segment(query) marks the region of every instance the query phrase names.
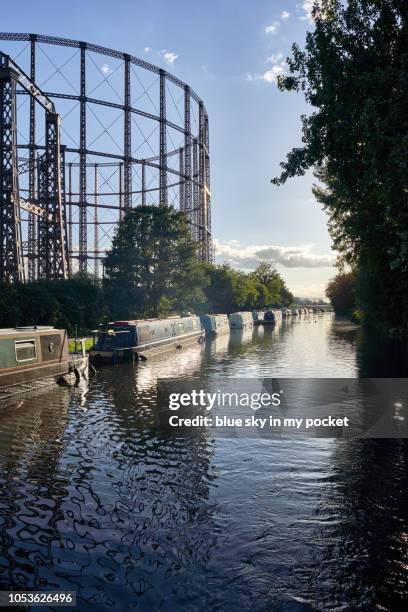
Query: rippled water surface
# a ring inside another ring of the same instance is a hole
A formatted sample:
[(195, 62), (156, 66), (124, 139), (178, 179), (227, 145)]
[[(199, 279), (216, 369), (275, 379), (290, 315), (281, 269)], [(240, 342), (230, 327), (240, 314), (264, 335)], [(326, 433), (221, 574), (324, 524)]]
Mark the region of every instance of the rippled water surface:
[(101, 370), (86, 391), (55, 388), (14, 402), (0, 411), (0, 589), (77, 590), (79, 610), (324, 610), (400, 610), (408, 598), (408, 519), (407, 470), (408, 446), (404, 440), (355, 440), (303, 439), (281, 440), (212, 438), (210, 432), (187, 438), (162, 436), (153, 429), (157, 377), (191, 377), (204, 380), (219, 377), (297, 376), (308, 377), (406, 376), (402, 349), (367, 340), (358, 329), (336, 322), (330, 314), (284, 323), (280, 329), (222, 336), (201, 347), (188, 348), (170, 360), (158, 360), (135, 366), (126, 364)]

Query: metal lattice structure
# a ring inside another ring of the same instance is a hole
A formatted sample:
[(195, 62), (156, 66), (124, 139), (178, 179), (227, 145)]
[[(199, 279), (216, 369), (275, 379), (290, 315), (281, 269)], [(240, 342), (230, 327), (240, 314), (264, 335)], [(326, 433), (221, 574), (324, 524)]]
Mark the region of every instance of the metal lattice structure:
[(83, 42), (34, 34), (0, 33), (0, 247), (0, 280), (19, 281), (46, 278), (66, 278), (70, 272), (80, 271), (99, 275), (116, 226), (127, 209), (141, 204), (172, 205), (186, 213), (192, 236), (198, 242), (201, 261), (212, 261), (209, 135), (208, 116), (203, 102), (189, 86), (170, 73), (146, 61), (118, 51)]

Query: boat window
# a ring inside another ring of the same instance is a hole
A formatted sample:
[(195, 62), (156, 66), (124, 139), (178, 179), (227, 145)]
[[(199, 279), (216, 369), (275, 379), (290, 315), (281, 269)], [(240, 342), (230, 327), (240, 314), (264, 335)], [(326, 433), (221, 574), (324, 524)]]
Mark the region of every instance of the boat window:
[(33, 340), (29, 340), (15, 341), (15, 353), (17, 362), (21, 362), (30, 361), (36, 359), (37, 355), (36, 354), (36, 343), (34, 339)]

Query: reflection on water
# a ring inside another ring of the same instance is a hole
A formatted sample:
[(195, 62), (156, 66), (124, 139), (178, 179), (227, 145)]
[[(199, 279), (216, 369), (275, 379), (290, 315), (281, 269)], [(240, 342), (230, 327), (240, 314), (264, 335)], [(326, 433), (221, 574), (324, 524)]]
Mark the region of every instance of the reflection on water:
[(269, 440), (260, 438), (214, 439), (205, 431), (194, 437), (168, 437), (153, 430), (157, 377), (179, 377), (210, 381), (227, 377), (281, 376), (350, 377), (379, 375), (379, 362), (387, 363), (387, 375), (408, 375), (401, 361), (391, 362), (398, 353), (395, 345), (383, 346), (376, 359), (368, 348), (370, 342), (359, 330), (337, 324), (329, 314), (283, 322), (279, 328), (261, 327), (215, 338), (204, 346), (194, 346), (175, 355), (134, 366), (130, 364), (101, 369), (86, 393), (56, 387), (9, 406), (0, 413), (0, 589), (62, 589), (78, 591), (79, 610), (166, 610), (229, 609), (278, 610), (398, 609), (408, 594), (407, 450), (405, 440), (340, 441), (324, 439)]

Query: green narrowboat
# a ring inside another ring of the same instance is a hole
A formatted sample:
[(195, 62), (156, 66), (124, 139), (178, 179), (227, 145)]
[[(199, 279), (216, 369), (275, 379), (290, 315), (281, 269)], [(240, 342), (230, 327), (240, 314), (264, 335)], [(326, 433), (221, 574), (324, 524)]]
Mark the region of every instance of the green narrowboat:
[(83, 376), (87, 377), (88, 369), (88, 358), (86, 354), (83, 341), (81, 341), (81, 353), (70, 355), (68, 349), (68, 338), (66, 330), (62, 330), (49, 326), (33, 326), (31, 327), (20, 327), (5, 329), (0, 329), (0, 398), (20, 392), (26, 392), (32, 388), (61, 381), (72, 382)]

